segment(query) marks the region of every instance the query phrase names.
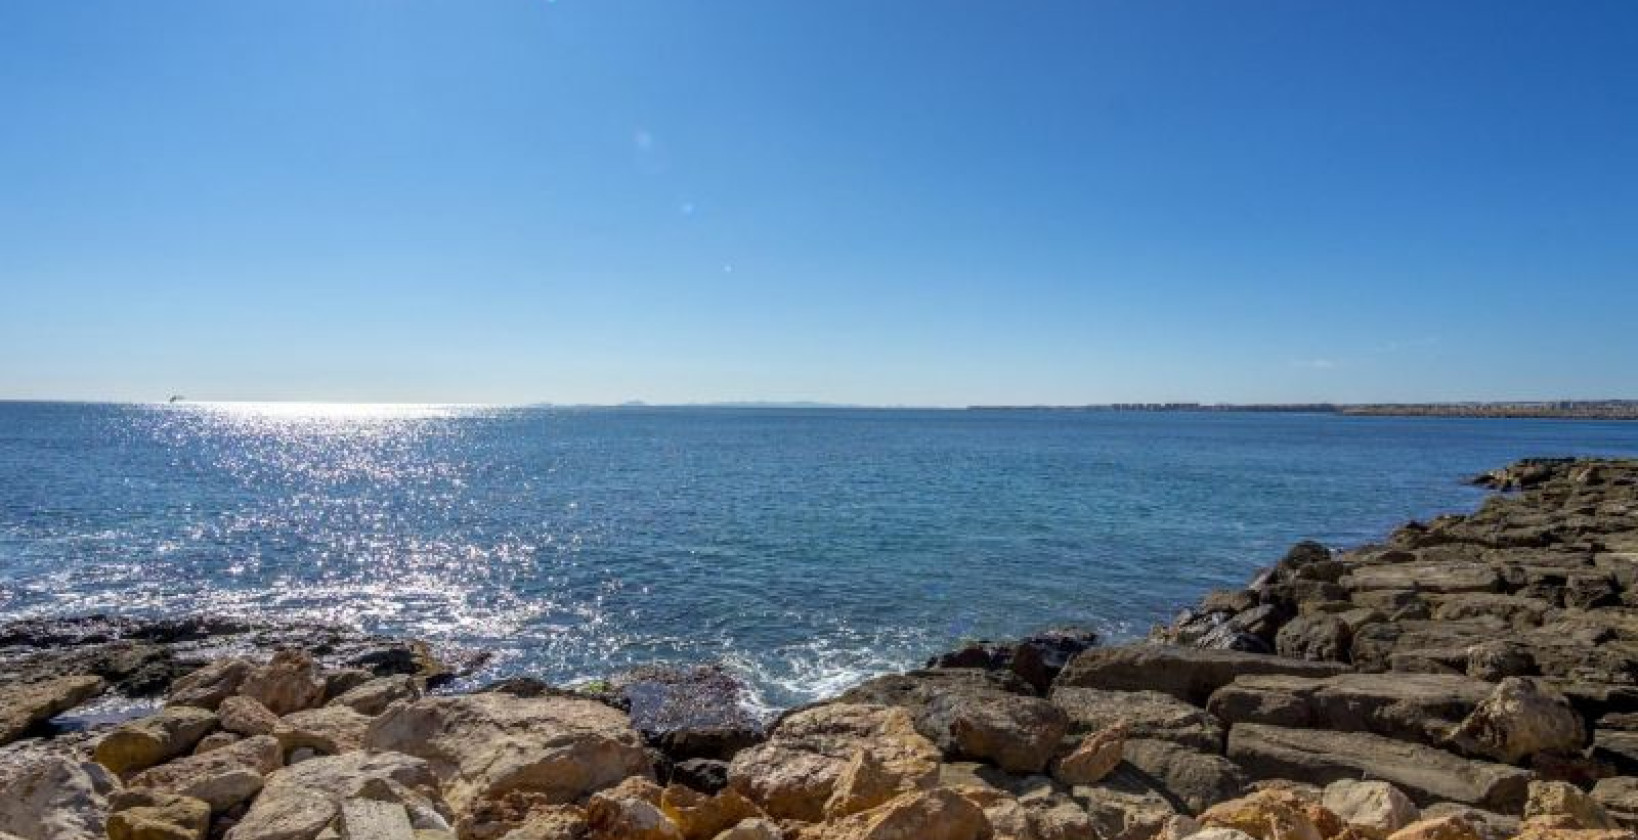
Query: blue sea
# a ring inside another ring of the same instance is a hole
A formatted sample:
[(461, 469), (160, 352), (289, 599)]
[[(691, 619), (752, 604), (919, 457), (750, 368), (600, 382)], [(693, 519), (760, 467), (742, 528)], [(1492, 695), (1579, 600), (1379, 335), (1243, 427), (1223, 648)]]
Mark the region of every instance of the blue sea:
[(480, 679), (526, 673), (564, 682), (598, 677), (636, 663), (722, 662), (743, 676), (770, 708), (828, 695), (875, 673), (912, 666), (965, 638), (1001, 638), (1060, 624), (1091, 625), (1113, 639), (1140, 635), (1213, 587), (1237, 585), (1299, 538), (1345, 547), (1375, 539), (1407, 519), (1472, 509), (1483, 496), (1462, 479), (1525, 455), (1638, 455), (1638, 423), (1347, 417), (1333, 415), (690, 408), (525, 408), (287, 404), (143, 405), (0, 403), (0, 619), (95, 611), (155, 615), (203, 613), (335, 621), (490, 650), (496, 655)]

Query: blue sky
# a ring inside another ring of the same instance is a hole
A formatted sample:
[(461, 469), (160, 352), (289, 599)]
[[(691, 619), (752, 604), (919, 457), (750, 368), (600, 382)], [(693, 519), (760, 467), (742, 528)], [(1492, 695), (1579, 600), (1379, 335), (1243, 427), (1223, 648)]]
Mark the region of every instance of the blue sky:
[(1638, 5), (1630, 2), (1034, 2), (422, 0), (10, 0), (0, 13), (0, 397), (576, 402), (802, 399), (883, 404), (1070, 403), (1136, 400), (1260, 401), (1638, 397)]

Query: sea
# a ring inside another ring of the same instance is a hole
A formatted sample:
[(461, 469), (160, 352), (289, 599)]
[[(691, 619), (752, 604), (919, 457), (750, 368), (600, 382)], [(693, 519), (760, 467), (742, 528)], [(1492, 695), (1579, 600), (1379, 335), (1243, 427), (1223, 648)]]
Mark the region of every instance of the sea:
[(1484, 496), (1465, 479), (1523, 456), (1638, 455), (1638, 422), (1356, 417), (1327, 414), (731, 408), (601, 408), (303, 404), (101, 404), (0, 402), (0, 619), (95, 613), (165, 616), (199, 614), (336, 622), (494, 654), (471, 682), (524, 674), (564, 684), (596, 679), (638, 664), (718, 663), (744, 678), (759, 705), (777, 709), (833, 694), (874, 674), (911, 667), (968, 639), (1001, 639), (1060, 625), (1092, 627), (1111, 640), (1139, 637), (1212, 589), (1239, 585), (1302, 538), (1341, 548), (1373, 541), (1406, 520), (1474, 509)]

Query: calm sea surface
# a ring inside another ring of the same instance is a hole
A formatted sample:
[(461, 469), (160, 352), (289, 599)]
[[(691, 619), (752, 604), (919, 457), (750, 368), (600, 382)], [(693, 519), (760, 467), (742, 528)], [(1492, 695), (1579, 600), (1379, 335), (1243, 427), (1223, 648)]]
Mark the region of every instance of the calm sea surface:
[(201, 612), (336, 620), (495, 650), (488, 676), (525, 672), (559, 680), (598, 676), (632, 663), (720, 661), (744, 674), (768, 705), (786, 705), (834, 691), (875, 672), (909, 666), (964, 637), (1003, 637), (1061, 623), (1092, 625), (1115, 637), (1137, 635), (1212, 587), (1238, 584), (1301, 537), (1343, 547), (1372, 539), (1409, 518), (1474, 507), (1482, 496), (1460, 479), (1525, 455), (1638, 454), (1638, 423), (1350, 418), (1333, 416), (733, 409), (605, 409), (0, 403), (0, 618), (102, 611), (154, 614)]

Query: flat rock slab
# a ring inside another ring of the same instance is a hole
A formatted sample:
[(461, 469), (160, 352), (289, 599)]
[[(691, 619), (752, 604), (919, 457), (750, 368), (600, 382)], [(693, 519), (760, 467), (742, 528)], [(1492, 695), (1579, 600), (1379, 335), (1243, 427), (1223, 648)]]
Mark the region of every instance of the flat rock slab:
[(1348, 667), (1338, 663), (1306, 661), (1268, 655), (1157, 644), (1137, 644), (1127, 646), (1087, 650), (1080, 654), (1068, 665), (1055, 683), (1059, 687), (1079, 687), (1118, 691), (1158, 691), (1203, 708), (1213, 692), (1242, 675), (1275, 674), (1319, 678), (1346, 672)]
[(1221, 754), (1227, 732), (1216, 718), (1198, 708), (1167, 694), (1153, 691), (1110, 691), (1083, 687), (1063, 686), (1054, 689), (1050, 697), (1051, 702), (1066, 712), (1071, 722), (1071, 734), (1080, 737), (1118, 724), (1124, 724), (1130, 738), (1165, 740), (1207, 752)]
[(1389, 673), (1350, 673), (1319, 679), (1273, 675), (1240, 677), (1214, 694), (1207, 705), (1212, 714), (1231, 724), (1252, 723), (1370, 733), (1429, 744), (1440, 743), (1495, 687), (1485, 681), (1452, 675)]
[(1356, 567), (1339, 582), (1346, 588), (1352, 590), (1408, 590), (1437, 593), (1494, 592), (1500, 588), (1501, 580), (1495, 568), (1486, 563), (1470, 562), (1411, 562)]
[(1255, 724), (1239, 724), (1230, 729), (1227, 756), (1256, 778), (1294, 779), (1321, 785), (1345, 779), (1371, 778), (1392, 783), (1423, 807), (1437, 802), (1455, 802), (1503, 812), (1517, 812), (1524, 803), (1530, 772), (1519, 768), (1464, 759), (1442, 750), (1366, 733), (1295, 729)]

